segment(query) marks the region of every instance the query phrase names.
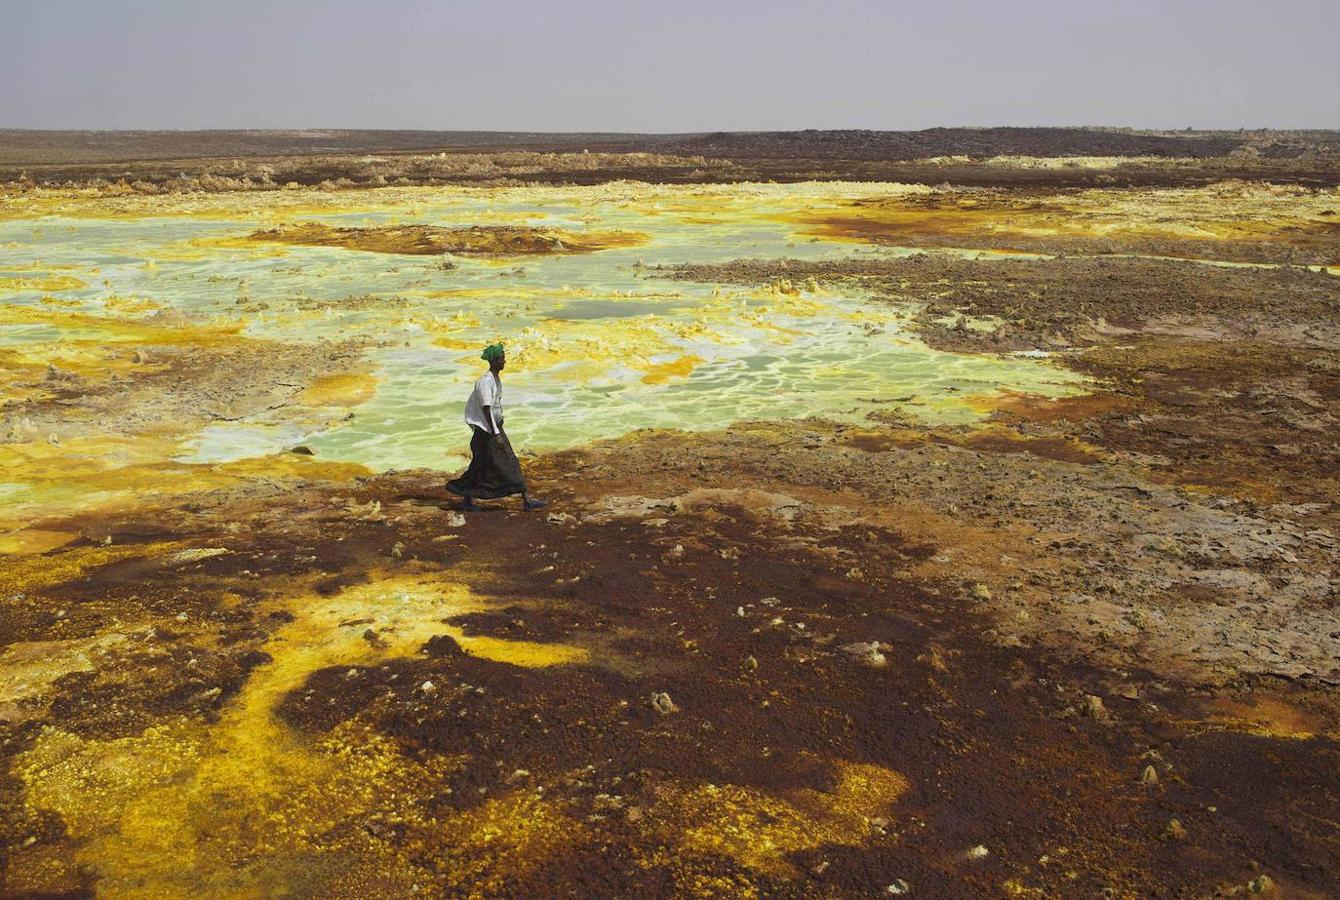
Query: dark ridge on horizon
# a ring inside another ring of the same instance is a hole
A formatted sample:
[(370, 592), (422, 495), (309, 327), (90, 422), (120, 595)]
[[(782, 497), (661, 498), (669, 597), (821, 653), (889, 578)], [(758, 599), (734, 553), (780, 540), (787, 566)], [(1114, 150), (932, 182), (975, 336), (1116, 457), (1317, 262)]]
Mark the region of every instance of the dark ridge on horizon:
[(750, 131), (655, 134), (611, 132), (473, 131), (346, 129), (81, 130), (0, 129), (0, 164), (23, 165), (117, 162), (121, 161), (378, 153), (524, 151), (570, 151), (647, 152), (752, 159), (808, 158), (812, 159), (911, 160), (937, 156), (1140, 156), (1205, 158), (1224, 156), (1248, 145), (1265, 157), (1291, 158), (1310, 153), (1340, 153), (1340, 130), (1161, 130), (1092, 126), (1058, 127), (993, 127), (939, 127), (915, 131), (843, 130)]

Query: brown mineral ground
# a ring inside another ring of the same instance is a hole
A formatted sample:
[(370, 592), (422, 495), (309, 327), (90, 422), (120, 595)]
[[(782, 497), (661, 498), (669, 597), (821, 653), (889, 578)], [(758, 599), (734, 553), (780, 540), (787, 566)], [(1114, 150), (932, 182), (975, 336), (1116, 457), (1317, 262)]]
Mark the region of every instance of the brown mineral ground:
[(358, 228), (338, 228), (316, 223), (302, 223), (258, 231), (251, 235), (251, 240), (313, 246), (326, 246), (382, 253), (420, 255), (458, 254), (468, 256), (523, 256), (536, 254), (587, 253), (611, 248), (637, 246), (646, 239), (642, 235), (614, 232), (577, 232), (506, 226), (477, 226), (461, 228), (446, 228), (424, 225), (389, 226)]
[[(951, 249), (637, 268), (648, 283), (812, 289), (868, 298), (931, 347), (976, 358), (1032, 354), (1088, 379), (1085, 392), (1049, 397), (1005, 391), (973, 400), (981, 421), (945, 425), (919, 415), (939, 396), (887, 396), (861, 421), (749, 419), (699, 433), (656, 428), (523, 458), (532, 491), (552, 504), (528, 515), (511, 502), (462, 516), (435, 469), (384, 471), (290, 452), (212, 464), (183, 456), (199, 430), (227, 422), (322, 425), (361, 411), (379, 382), (367, 354), (393, 342), (265, 339), (231, 324), (130, 305), (131, 319), (40, 304), (0, 314), (38, 337), (0, 353), (0, 890), (3, 896), (498, 896), (1340, 897), (1340, 286), (1334, 234), (1319, 226), (1334, 189), (1228, 185), (1177, 199), (1138, 188), (1039, 199), (1011, 186), (1034, 170), (1023, 163), (1001, 169), (987, 214), (856, 203), (839, 215), (884, 223), (843, 239), (901, 246)], [(325, 244), (404, 253), (460, 234), (424, 229), (321, 229)], [(798, 241), (835, 226), (830, 213), (849, 197), (797, 221)], [(1181, 162), (1144, 162), (1153, 179), (1182, 180)], [(1291, 160), (1300, 178), (1327, 179), (1330, 164)]]
[(1248, 182), (1225, 182), (1206, 189), (1139, 192), (1110, 189), (1071, 192), (1064, 194), (983, 189), (967, 196), (953, 191), (906, 198), (854, 200), (835, 210), (804, 214), (800, 219), (817, 235), (902, 246), (973, 248), (1052, 254), (1136, 254), (1218, 260), (1333, 265), (1340, 256), (1340, 223), (1335, 220), (1337, 198), (1334, 194)]

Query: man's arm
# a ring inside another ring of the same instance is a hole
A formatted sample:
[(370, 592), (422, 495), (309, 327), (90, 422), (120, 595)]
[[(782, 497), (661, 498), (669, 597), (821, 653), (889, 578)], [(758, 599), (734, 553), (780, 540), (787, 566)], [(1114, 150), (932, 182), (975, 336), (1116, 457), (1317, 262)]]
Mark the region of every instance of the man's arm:
[(482, 410), (485, 419), (489, 426), (490, 433), (497, 439), (501, 438), (500, 430), (494, 417), (492, 407), (488, 405), (483, 405)]

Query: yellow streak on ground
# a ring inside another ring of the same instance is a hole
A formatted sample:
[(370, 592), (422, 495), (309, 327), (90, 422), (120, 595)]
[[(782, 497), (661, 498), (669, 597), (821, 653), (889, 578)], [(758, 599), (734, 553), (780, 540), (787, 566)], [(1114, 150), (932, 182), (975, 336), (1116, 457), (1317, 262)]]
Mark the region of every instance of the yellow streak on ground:
[(444, 821), (434, 853), (447, 867), (447, 886), (451, 895), (478, 898), (506, 896), (506, 878), (526, 875), (567, 848), (582, 841), (588, 832), (584, 825), (534, 794), (518, 792), (487, 801), (475, 809)]
[(590, 659), (589, 649), (556, 643), (548, 643), (506, 640), (484, 636), (466, 636), (462, 629), (452, 626), (440, 625), (437, 632), (451, 635), (466, 653), (481, 658), (525, 668), (539, 668), (557, 665), (584, 663)]
[(149, 367), (133, 362), (133, 351), (118, 347), (107, 347), (96, 341), (67, 341), (26, 345), (21, 348), (0, 348), (0, 401), (33, 399), (47, 392), (51, 386), (43, 382), (51, 365), (61, 372), (79, 376), (83, 387), (101, 385), (114, 375), (124, 377), (133, 372), (152, 371)]
[(41, 276), (25, 277), (0, 277), (0, 293), (9, 292), (37, 291), (44, 292), (58, 292), (81, 289), (87, 286), (85, 282), (75, 276), (46, 274)]
[[(8, 192), (0, 185), (0, 221), (37, 219), (54, 216), (82, 219), (190, 218), (282, 224), (304, 219), (377, 213), (379, 218), (355, 224), (372, 226), (386, 224), (385, 214), (394, 222), (421, 218), (424, 207), (440, 207), (444, 196), (472, 201), (512, 202), (521, 197), (541, 205), (551, 202), (578, 202), (603, 211), (631, 210), (650, 215), (663, 215), (691, 225), (693, 219), (712, 224), (720, 215), (758, 217), (760, 208), (770, 205), (804, 209), (835, 208), (842, 201), (872, 196), (915, 196), (934, 192), (925, 186), (852, 182), (812, 182), (787, 185), (730, 184), (693, 186), (616, 183), (571, 187), (429, 187), (395, 186), (338, 190), (304, 189), (259, 192), (174, 193), (150, 195), (92, 189), (32, 189)], [(528, 224), (546, 217), (544, 211), (467, 207), (453, 224)]]
[(659, 798), (664, 807), (656, 813), (670, 828), (683, 829), (677, 842), (681, 848), (706, 854), (726, 856), (751, 869), (781, 877), (793, 877), (797, 872), (787, 858), (791, 853), (828, 844), (859, 846), (870, 836), (872, 818), (885, 816), (910, 785), (903, 775), (880, 766), (842, 762), (838, 764), (838, 783), (830, 792), (801, 788), (777, 793), (738, 785), (678, 785), (662, 788)]
[(3, 305), (0, 309), (0, 325), (44, 325), (58, 329), (71, 340), (121, 341), (198, 346), (203, 343), (246, 340), (239, 335), (245, 324), (241, 322), (223, 322), (203, 323), (181, 317), (170, 317), (165, 320), (121, 319), (74, 312), (25, 306)]
[(103, 301), (104, 310), (134, 315), (134, 314), (159, 311), (165, 308), (162, 304), (145, 298), (131, 297), (124, 297), (117, 295), (112, 295)]
[(603, 296), (597, 292), (584, 288), (569, 287), (547, 288), (532, 286), (508, 284), (505, 288), (491, 287), (477, 287), (414, 291), (407, 293), (432, 299), (492, 299), (503, 296), (518, 300), (548, 300), (556, 298), (584, 299)]
[[(82, 265), (63, 263), (47, 263), (39, 259), (31, 263), (23, 264), (12, 264), (4, 266), (4, 271), (29, 274), (34, 273), (45, 275), (55, 272), (84, 271), (90, 272), (95, 275), (101, 271), (96, 267), (90, 268)], [(1, 193), (4, 188), (0, 188)]]
[(1226, 699), (1217, 699), (1210, 702), (1205, 722), (1223, 729), (1274, 738), (1304, 740), (1326, 733), (1324, 717), (1299, 709), (1278, 698), (1262, 697), (1249, 702)]
[(432, 344), (445, 349), (456, 350), (468, 350), (474, 348), (478, 348), (480, 342), (442, 336), (433, 339)]
[(182, 465), (183, 472), (200, 471), (204, 480), (218, 483), (220, 475), (224, 484), (252, 478), (294, 478), (304, 480), (349, 481), (355, 478), (369, 475), (371, 470), (361, 464), (315, 459), (303, 455), (286, 453), (262, 457), (250, 457), (229, 462), (210, 465)]
[(654, 363), (650, 365), (642, 379), (645, 384), (662, 384), (667, 382), (671, 379), (689, 376), (696, 367), (704, 362), (703, 358), (692, 354), (687, 354), (665, 363)]
[(38, 592), (51, 586), (78, 579), (90, 570), (127, 559), (154, 557), (182, 547), (181, 542), (157, 542), (124, 546), (88, 546), (73, 548), (55, 554), (17, 556), (5, 559), (0, 569), (0, 595)]
[(127, 511), (163, 497), (236, 485), (243, 481), (291, 478), (346, 481), (369, 473), (367, 468), (357, 464), (318, 460), (290, 453), (215, 464), (190, 464), (170, 461), (180, 448), (177, 440), (152, 436), (101, 436), (65, 440), (59, 446), (40, 441), (0, 444), (0, 472), (4, 473), (5, 502), (0, 508), (0, 529), (15, 530), (38, 520), (107, 508)]
[(357, 406), (371, 399), (376, 393), (377, 379), (367, 373), (345, 373), (320, 377), (307, 388), (300, 392), (296, 399), (300, 403), (313, 406), (341, 406), (348, 407)]
[(1340, 233), (1326, 215), (1336, 202), (1327, 192), (1290, 187), (1225, 183), (1202, 188), (1134, 192), (1098, 189), (1023, 199), (1001, 195), (945, 194), (935, 198), (891, 196), (851, 200), (829, 209), (787, 211), (775, 217), (800, 226), (804, 233), (837, 240), (896, 243), (900, 237), (1054, 238), (1066, 236), (1123, 240), (1136, 238), (1205, 241), (1258, 241), (1311, 244), (1321, 247), (1340, 246)]
[[(221, 251), (227, 251), (232, 259), (260, 260), (280, 258), (288, 255), (288, 249), (281, 245), (271, 244), (259, 244), (243, 236), (233, 235), (229, 236), (198, 237), (155, 245), (152, 249), (152, 258), (146, 261), (146, 268), (155, 268), (157, 262), (201, 261), (213, 258)], [(129, 245), (118, 249), (124, 254), (137, 257), (144, 255), (146, 251), (144, 246)]]
[[(215, 725), (178, 719), (128, 737), (98, 741), (48, 726), (16, 764), (30, 809), (57, 812), (79, 845), (74, 862), (98, 874), (100, 892), (146, 896), (270, 896), (289, 891), (306, 895), (408, 893), (413, 882), (430, 883), (434, 877), (409, 859), (414, 840), (389, 844), (365, 829), (370, 821), (396, 822), (419, 840), (443, 841), (480, 875), (499, 864), (522, 866), (567, 844), (576, 832), (575, 824), (530, 796), (506, 797), (439, 823), (422, 802), (437, 793), (460, 760), (441, 756), (412, 761), (391, 740), (349, 721), (315, 742), (292, 730), (276, 717), (276, 706), (320, 669), (370, 666), (413, 652), (431, 636), (445, 632), (441, 619), (483, 607), (465, 588), (433, 576), (384, 578), (329, 598), (296, 595), (280, 603), (294, 618), (264, 645), (273, 660), (256, 668)], [(582, 659), (585, 652), (522, 643), (510, 651), (505, 640), (475, 640), (466, 650), (527, 665)], [(362, 636), (369, 626), (380, 636), (376, 646)], [(21, 864), (17, 871), (42, 872), (47, 868)], [(356, 669), (352, 679), (375, 677)]]
[(37, 529), (25, 529), (7, 534), (0, 534), (0, 554), (40, 554), (64, 546), (78, 537), (78, 533), (73, 532)]
[(237, 219), (266, 222), (280, 222), (299, 217), (355, 214), (373, 208), (402, 207), (408, 212), (412, 205), (441, 193), (439, 188), (391, 188), (350, 191), (323, 191), (311, 189), (277, 192), (228, 192), (208, 194), (192, 193), (150, 195), (128, 194), (113, 197), (95, 189), (42, 189), (17, 193), (0, 193), (0, 221), (57, 216), (84, 219), (182, 217), (206, 219)]

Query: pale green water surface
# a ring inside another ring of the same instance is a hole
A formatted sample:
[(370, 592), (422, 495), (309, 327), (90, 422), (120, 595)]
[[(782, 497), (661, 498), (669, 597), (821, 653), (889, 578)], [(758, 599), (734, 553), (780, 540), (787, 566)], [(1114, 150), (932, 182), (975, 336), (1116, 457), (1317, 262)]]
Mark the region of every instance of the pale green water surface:
[[(357, 214), (303, 215), (297, 218), (347, 227), (412, 221), (444, 226), (507, 224), (646, 234), (642, 246), (591, 253), (492, 260), (457, 257), (449, 270), (437, 258), (235, 241), (258, 228), (249, 218), (48, 219), (0, 223), (0, 278), (27, 265), (71, 266), (90, 286), (57, 294), (97, 314), (111, 295), (142, 298), (210, 319), (244, 321), (247, 334), (290, 341), (357, 339), (374, 343), (367, 352), (380, 378), (376, 395), (339, 426), (310, 434), (299, 428), (223, 422), (200, 433), (185, 458), (207, 462), (271, 452), (302, 441), (326, 458), (361, 462), (376, 468), (449, 465), (464, 452), (469, 433), (461, 418), (465, 397), (483, 367), (476, 348), (500, 338), (510, 347), (504, 380), (508, 430), (519, 449), (562, 448), (647, 427), (705, 429), (753, 418), (779, 419), (815, 415), (857, 422), (873, 410), (898, 408), (932, 422), (966, 422), (981, 416), (972, 403), (1006, 389), (1055, 396), (1083, 391), (1081, 378), (1042, 359), (945, 353), (928, 348), (904, 327), (908, 310), (852, 292), (770, 290), (650, 278), (648, 266), (755, 258), (824, 259), (860, 254), (911, 252), (816, 239), (796, 234), (784, 215), (836, 200), (841, 186), (812, 185), (682, 188), (615, 185), (598, 188), (442, 189), (427, 193), (409, 216), (403, 207), (378, 209), (376, 191), (361, 192)], [(0, 343), (51, 340), (61, 335), (41, 326), (7, 328)], [(0, 302), (38, 304), (41, 292), (12, 292)], [(685, 374), (667, 373), (666, 365), (686, 357)]]

